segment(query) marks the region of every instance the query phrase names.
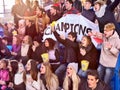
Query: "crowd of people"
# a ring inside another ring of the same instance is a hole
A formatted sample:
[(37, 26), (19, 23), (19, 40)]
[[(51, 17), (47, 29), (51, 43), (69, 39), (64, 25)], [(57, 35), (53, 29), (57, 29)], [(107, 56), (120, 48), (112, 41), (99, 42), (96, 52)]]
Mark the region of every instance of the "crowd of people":
[[(120, 16), (120, 11), (119, 4), (120, 0), (85, 0), (84, 3), (79, 0), (59, 0), (61, 1), (44, 0), (43, 6), (39, 5), (39, 0), (33, 0), (31, 3), (31, 0), (26, 0), (26, 4), (21, 0), (15, 0), (15, 5), (13, 5), (11, 12), (14, 17), (14, 21), (5, 23), (0, 25), (4, 32), (4, 36), (0, 38), (0, 90), (112, 90), (110, 83), (113, 76), (115, 67), (117, 62), (120, 49), (120, 20), (118, 19)], [(77, 41), (77, 33), (73, 32), (68, 33), (67, 38), (59, 34), (55, 29), (54, 24), (50, 24), (54, 21), (56, 21), (69, 14), (75, 14), (83, 16), (92, 22), (98, 24), (100, 32), (95, 31), (93, 30), (88, 32), (87, 35), (83, 35), (81, 41)], [(49, 24), (51, 26), (51, 30), (57, 41), (51, 38), (46, 38), (43, 42), (44, 31)], [(96, 48), (92, 41), (92, 37), (99, 39), (101, 42), (101, 49)], [(88, 67), (84, 70), (83, 67), (82, 61), (88, 62)]]

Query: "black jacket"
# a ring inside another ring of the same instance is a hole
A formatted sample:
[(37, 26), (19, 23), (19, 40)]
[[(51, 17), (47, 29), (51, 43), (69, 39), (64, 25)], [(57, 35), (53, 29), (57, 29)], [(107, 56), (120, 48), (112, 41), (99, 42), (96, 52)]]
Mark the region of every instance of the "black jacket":
[(100, 32), (102, 32), (103, 34), (104, 29), (104, 25), (108, 23), (114, 23), (116, 27), (116, 30), (120, 37), (120, 31), (119, 26), (118, 26), (114, 16), (114, 12), (113, 12), (117, 5), (119, 4), (120, 0), (115, 0), (114, 2), (108, 5), (107, 6), (105, 10), (105, 12), (103, 16), (101, 17), (97, 17), (98, 22), (99, 24)]
[[(84, 60), (88, 60), (89, 62), (89, 67), (87, 68), (92, 69), (97, 69), (98, 65), (99, 60), (98, 62), (99, 59), (99, 55), (98, 51), (94, 45), (92, 44), (89, 45), (85, 48), (84, 48), (86, 52), (86, 55), (82, 56), (79, 51), (78, 56), (79, 67), (81, 67), (81, 61)], [(80, 48), (82, 48), (81, 46)]]
[[(100, 79), (99, 82), (97, 84), (96, 88), (94, 90), (111, 90), (109, 86), (102, 81)], [(91, 89), (89, 88), (87, 82), (87, 80), (85, 81), (84, 82), (80, 84), (80, 89), (78, 90), (93, 90)]]
[(59, 35), (55, 30), (54, 34), (57, 40), (65, 46), (64, 57), (63, 61), (68, 63), (73, 62), (78, 62), (77, 58), (77, 54), (79, 50), (79, 46), (77, 42), (73, 42), (68, 39), (62, 40), (64, 39), (61, 39)]

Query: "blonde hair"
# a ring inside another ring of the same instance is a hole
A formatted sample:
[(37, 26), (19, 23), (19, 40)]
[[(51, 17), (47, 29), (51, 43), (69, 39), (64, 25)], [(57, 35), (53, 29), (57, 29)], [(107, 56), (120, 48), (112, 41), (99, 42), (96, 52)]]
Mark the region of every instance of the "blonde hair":
[(23, 3), (22, 0), (15, 0), (15, 4), (22, 4)]
[[(80, 79), (76, 72), (74, 68), (72, 68), (73, 71), (71, 79), (72, 79), (73, 85), (73, 89), (71, 90), (78, 90), (79, 88)], [(63, 89), (65, 90), (69, 90), (69, 87), (70, 79), (66, 74), (63, 84)]]
[(45, 66), (46, 72), (45, 73), (46, 85), (48, 89), (49, 90), (51, 90), (51, 87), (55, 86), (54, 85), (54, 83), (52, 83), (52, 79), (54, 79), (56, 82), (57, 86), (59, 86), (59, 84), (57, 76), (53, 73), (52, 74), (51, 66), (49, 62), (43, 62), (45, 63), (41, 63)]
[(115, 25), (113, 23), (109, 23), (104, 26), (104, 30), (111, 31), (111, 30), (115, 30)]

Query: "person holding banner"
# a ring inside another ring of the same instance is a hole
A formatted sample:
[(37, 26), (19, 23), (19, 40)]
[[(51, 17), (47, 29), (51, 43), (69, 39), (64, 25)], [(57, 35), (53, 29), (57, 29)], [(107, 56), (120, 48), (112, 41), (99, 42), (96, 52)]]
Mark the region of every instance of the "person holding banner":
[(82, 10), (81, 14), (89, 20), (93, 22), (94, 24), (96, 20), (95, 10), (94, 12), (92, 5), (92, 0), (86, 0), (83, 6), (83, 10)]
[(105, 25), (104, 30), (104, 34), (96, 33), (94, 33), (94, 36), (98, 37), (103, 39), (103, 41), (102, 45), (100, 58), (99, 62), (100, 64), (97, 70), (98, 70), (99, 74), (101, 79), (105, 81), (105, 83), (109, 84), (113, 75), (115, 67), (116, 67), (117, 59), (119, 54), (120, 48), (120, 43), (119, 43), (120, 41), (119, 36), (115, 30), (115, 25), (113, 23), (109, 23)]
[(82, 12), (82, 5), (81, 0), (72, 0), (73, 2), (73, 7), (79, 11), (80, 12)]
[[(60, 36), (57, 32), (56, 30), (55, 32), (54, 25), (52, 26), (51, 24), (52, 31), (57, 40), (65, 46), (64, 57), (64, 58), (61, 64), (55, 72), (57, 75), (59, 79), (60, 80), (62, 80), (61, 76), (65, 77), (64, 76), (67, 66), (67, 64), (68, 64), (72, 62), (78, 63), (77, 56), (77, 55), (79, 51), (79, 46), (77, 41), (76, 43), (77, 34), (73, 32), (68, 33), (68, 34), (67, 38), (60, 37)], [(62, 81), (60, 81), (60, 83), (61, 85)]]

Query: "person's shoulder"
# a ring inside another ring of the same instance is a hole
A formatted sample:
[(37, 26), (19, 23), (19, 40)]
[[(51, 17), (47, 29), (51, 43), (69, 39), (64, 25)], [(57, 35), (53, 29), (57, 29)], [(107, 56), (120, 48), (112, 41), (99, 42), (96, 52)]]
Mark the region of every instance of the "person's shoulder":
[(111, 90), (110, 86), (104, 82), (103, 81), (99, 81), (97, 86), (99, 89), (100, 90)]
[(87, 90), (87, 82), (86, 78), (80, 77), (79, 90)]

